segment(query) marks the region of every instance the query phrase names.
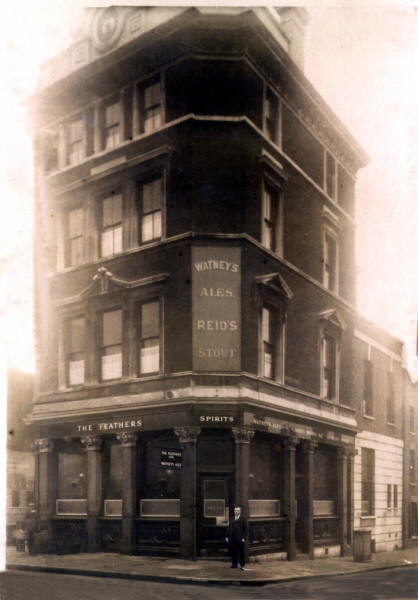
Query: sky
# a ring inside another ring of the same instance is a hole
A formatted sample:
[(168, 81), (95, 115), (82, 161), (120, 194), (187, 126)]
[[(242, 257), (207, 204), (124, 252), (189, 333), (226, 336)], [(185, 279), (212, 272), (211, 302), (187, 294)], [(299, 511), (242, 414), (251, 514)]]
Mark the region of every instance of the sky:
[[(418, 87), (416, 66), (418, 62), (418, 12), (400, 0), (393, 6), (377, 0), (370, 2), (318, 2), (305, 4), (311, 16), (306, 35), (306, 74), (327, 102), (371, 157), (370, 165), (359, 173), (357, 188), (357, 232), (358, 308), (362, 314), (399, 336), (405, 330), (408, 307), (418, 304), (418, 217), (416, 157), (418, 153)], [(76, 23), (84, 3), (80, 0), (21, 0), (4, 5), (1, 25), (0, 60), (1, 141), (0, 179), (2, 206), (0, 225), (0, 344), (6, 363), (26, 371), (34, 371), (33, 344), (32, 210), (33, 196), (30, 141), (25, 125), (25, 103), (35, 89), (40, 64), (71, 43), (70, 32)], [(411, 176), (415, 159), (415, 181)], [(252, 4), (241, 1), (235, 5)]]

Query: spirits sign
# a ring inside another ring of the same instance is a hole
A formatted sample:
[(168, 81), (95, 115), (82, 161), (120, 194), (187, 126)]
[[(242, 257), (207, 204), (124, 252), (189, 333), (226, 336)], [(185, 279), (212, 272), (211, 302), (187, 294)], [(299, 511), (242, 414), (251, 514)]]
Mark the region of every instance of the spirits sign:
[(239, 371), (241, 367), (241, 329), (240, 306), (241, 276), (241, 259), (240, 248), (220, 246), (193, 246), (192, 251), (193, 351), (193, 369), (200, 371)]

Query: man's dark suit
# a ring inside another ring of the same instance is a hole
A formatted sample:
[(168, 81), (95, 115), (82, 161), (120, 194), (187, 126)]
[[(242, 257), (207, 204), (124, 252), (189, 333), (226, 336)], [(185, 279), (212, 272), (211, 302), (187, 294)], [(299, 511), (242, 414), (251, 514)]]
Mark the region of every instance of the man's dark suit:
[(241, 568), (245, 566), (245, 542), (247, 538), (248, 530), (248, 525), (246, 519), (241, 516), (237, 519), (235, 519), (229, 524), (227, 537), (229, 541), (232, 560), (232, 567), (236, 568), (238, 563), (238, 555)]

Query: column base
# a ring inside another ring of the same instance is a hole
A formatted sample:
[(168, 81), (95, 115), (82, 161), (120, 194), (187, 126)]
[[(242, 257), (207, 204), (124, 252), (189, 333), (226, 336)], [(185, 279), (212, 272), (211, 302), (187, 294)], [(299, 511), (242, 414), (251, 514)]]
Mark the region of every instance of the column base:
[(99, 518), (96, 516), (87, 516), (87, 552), (92, 553), (100, 551), (100, 541)]
[(125, 517), (122, 521), (122, 538), (121, 543), (120, 552), (124, 554), (134, 554), (136, 546), (135, 533), (135, 519), (131, 517)]

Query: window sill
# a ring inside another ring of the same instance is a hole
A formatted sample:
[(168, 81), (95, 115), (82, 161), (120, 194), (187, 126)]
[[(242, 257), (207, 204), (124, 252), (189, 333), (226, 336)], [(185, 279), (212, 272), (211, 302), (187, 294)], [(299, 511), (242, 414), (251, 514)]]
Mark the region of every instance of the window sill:
[(360, 518), (360, 520), (376, 519), (376, 515), (361, 515)]
[(363, 418), (364, 418), (371, 421), (375, 421), (375, 417), (367, 414), (363, 414)]
[(386, 426), (387, 425), (391, 427), (396, 427), (396, 423), (390, 422), (386, 422)]

